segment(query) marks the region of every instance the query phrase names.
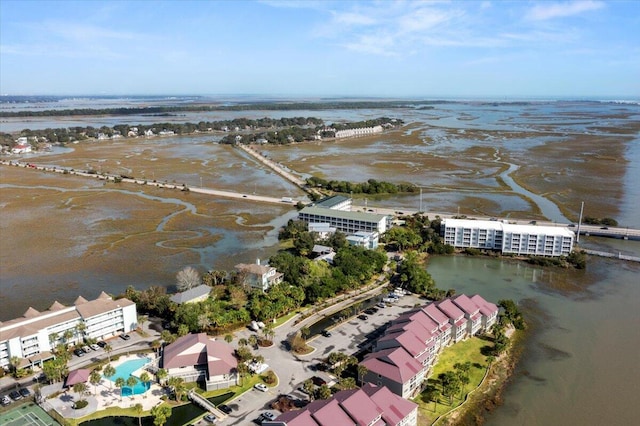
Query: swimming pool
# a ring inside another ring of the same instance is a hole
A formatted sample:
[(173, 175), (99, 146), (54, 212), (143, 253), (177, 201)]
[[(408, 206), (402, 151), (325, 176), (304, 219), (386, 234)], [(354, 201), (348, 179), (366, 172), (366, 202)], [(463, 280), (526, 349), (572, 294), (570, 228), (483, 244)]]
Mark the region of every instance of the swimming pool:
[[(148, 358), (140, 358), (127, 361), (116, 367), (116, 374), (110, 378), (106, 378), (114, 383), (119, 378), (123, 378), (125, 381), (131, 376), (133, 372), (141, 368), (152, 360)], [(141, 394), (147, 391), (150, 385), (149, 383), (142, 383), (137, 376), (138, 382), (133, 388), (126, 386), (122, 388), (122, 396), (128, 396)]]

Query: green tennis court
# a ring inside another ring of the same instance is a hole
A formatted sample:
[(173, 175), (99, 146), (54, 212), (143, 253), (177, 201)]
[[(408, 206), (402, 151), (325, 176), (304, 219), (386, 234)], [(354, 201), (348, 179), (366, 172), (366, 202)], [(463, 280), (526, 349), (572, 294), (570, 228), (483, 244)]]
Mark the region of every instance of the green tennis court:
[(0, 425), (5, 426), (59, 426), (59, 423), (49, 416), (45, 411), (35, 404), (31, 403), (20, 406), (0, 415)]

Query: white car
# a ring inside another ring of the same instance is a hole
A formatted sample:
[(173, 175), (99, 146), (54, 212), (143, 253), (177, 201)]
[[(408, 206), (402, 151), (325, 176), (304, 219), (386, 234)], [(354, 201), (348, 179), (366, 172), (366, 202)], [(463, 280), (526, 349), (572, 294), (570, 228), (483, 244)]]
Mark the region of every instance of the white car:
[(267, 392), (268, 391), (268, 387), (265, 384), (259, 383), (255, 385), (254, 384), (254, 388), (263, 392)]
[(97, 351), (100, 349), (100, 348), (101, 347), (96, 344), (93, 344), (89, 345), (92, 350)]
[(263, 417), (268, 420), (271, 421), (275, 420), (276, 416), (274, 413), (268, 411), (264, 413), (263, 412)]

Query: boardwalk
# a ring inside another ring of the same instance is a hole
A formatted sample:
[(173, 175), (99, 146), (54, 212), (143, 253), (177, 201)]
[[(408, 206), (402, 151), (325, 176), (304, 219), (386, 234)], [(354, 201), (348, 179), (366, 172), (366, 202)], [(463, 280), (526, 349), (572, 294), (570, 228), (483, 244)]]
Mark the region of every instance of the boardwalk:
[(619, 252), (617, 253), (606, 252), (587, 249), (583, 249), (584, 252), (590, 255), (602, 257), (611, 258), (628, 261), (636, 262), (640, 262), (640, 257), (625, 255)]

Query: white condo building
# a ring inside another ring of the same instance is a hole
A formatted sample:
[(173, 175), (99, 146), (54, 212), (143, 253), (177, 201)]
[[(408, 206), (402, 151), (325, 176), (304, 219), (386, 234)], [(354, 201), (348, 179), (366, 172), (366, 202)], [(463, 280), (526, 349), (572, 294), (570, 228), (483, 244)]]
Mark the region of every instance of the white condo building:
[(23, 317), (0, 323), (0, 367), (8, 368), (11, 358), (16, 357), (21, 360), (23, 365), (40, 364), (44, 361), (53, 357), (52, 351), (59, 343), (74, 344), (84, 341), (85, 338), (106, 339), (122, 333), (129, 332), (137, 328), (137, 313), (135, 303), (127, 299), (119, 299), (115, 300), (103, 291), (96, 300), (88, 301), (82, 297), (78, 297), (73, 306), (67, 307), (56, 301), (48, 310), (40, 312), (31, 307), (26, 311)]
[(444, 239), (444, 243), (459, 248), (473, 248), (495, 250), (499, 250), (503, 253), (522, 255), (551, 256), (567, 256), (572, 252), (575, 233), (564, 227), (510, 224), (498, 221), (458, 219), (443, 219), (441, 223), (441, 235)]

